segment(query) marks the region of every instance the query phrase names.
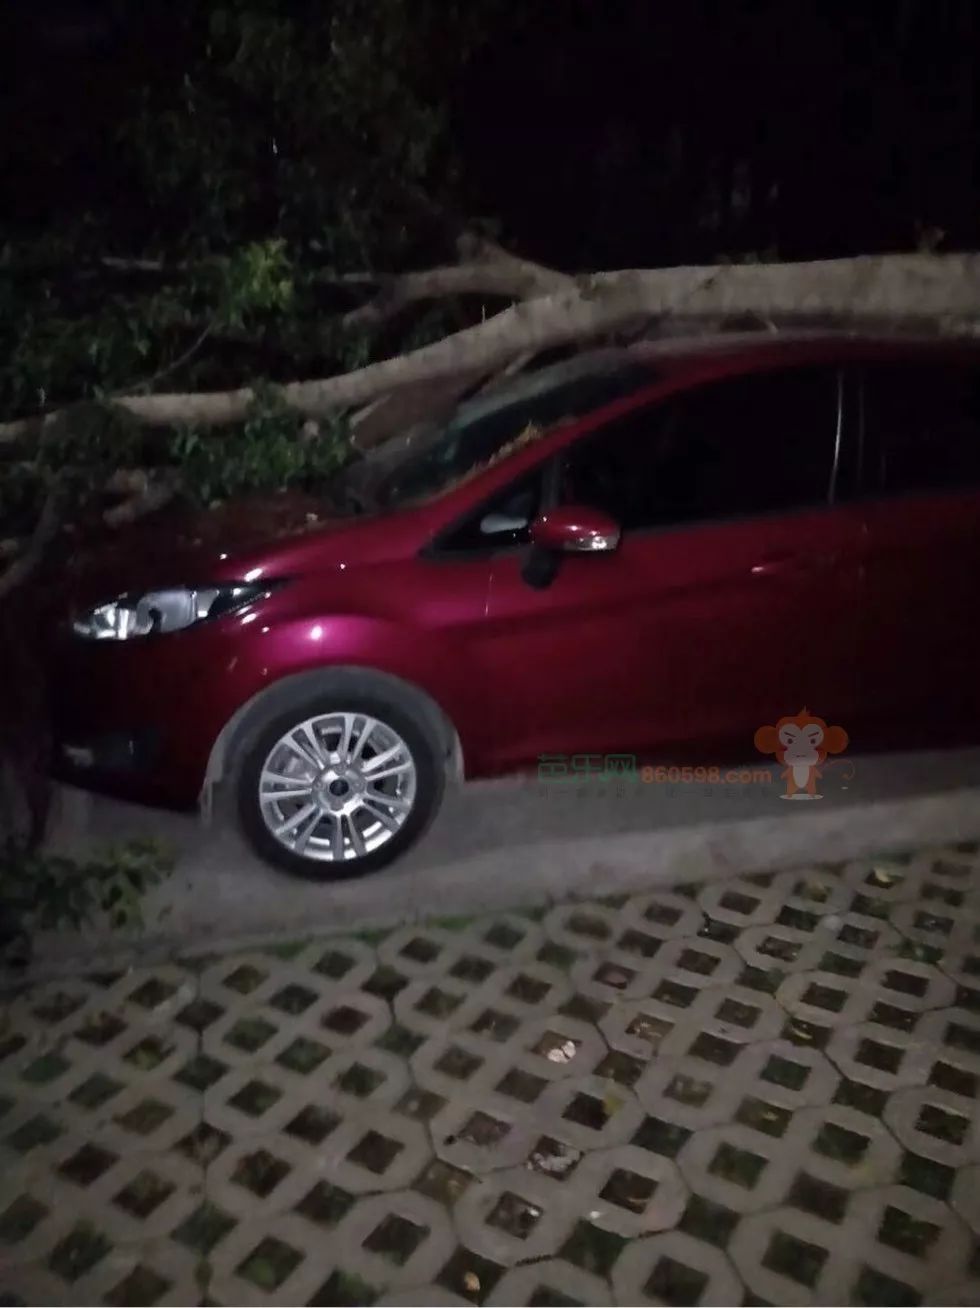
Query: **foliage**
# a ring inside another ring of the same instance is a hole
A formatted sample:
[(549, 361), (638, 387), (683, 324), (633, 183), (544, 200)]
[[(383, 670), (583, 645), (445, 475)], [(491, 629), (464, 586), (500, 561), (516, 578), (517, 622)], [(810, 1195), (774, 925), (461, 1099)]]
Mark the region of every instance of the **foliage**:
[(16, 963), (30, 960), (31, 934), (38, 929), (79, 928), (91, 924), (99, 914), (104, 915), (114, 929), (134, 928), (142, 925), (141, 899), (148, 888), (159, 883), (172, 867), (172, 856), (155, 841), (143, 840), (109, 847), (80, 861), (63, 856), (28, 851), (11, 839), (0, 847), (0, 961)]
[(204, 506), (251, 491), (272, 491), (296, 486), (313, 487), (323, 483), (345, 462), (349, 448), (347, 427), (341, 418), (323, 422), (304, 431), (294, 413), (285, 410), (272, 388), (262, 386), (244, 423), (203, 432), (189, 425), (174, 434), (169, 443), (170, 455), (182, 471), (186, 493)]
[[(272, 405), (265, 381), (284, 380), (315, 364), (320, 374), (346, 370), (401, 347), (401, 341), (341, 331), (339, 317), (365, 290), (343, 286), (343, 275), (377, 269), (387, 273), (447, 252), (443, 208), (457, 189), (458, 172), (449, 137), (448, 108), (456, 83), (502, 0), (380, 0), (368, 9), (358, 0), (148, 0), (137, 12), (119, 9), (117, 39), (102, 53), (102, 95), (81, 111), (89, 128), (84, 134), (71, 122), (35, 125), (34, 154), (72, 159), (80, 185), (38, 223), (21, 189), (0, 226), (0, 417), (11, 417), (70, 406), (66, 420), (0, 490), (0, 535), (15, 534), (5, 521), (32, 519), (54, 475), (74, 468), (78, 490), (97, 491), (105, 470), (120, 466), (176, 466), (193, 495), (206, 503), (242, 492), (321, 483), (342, 461), (346, 433), (338, 423), (323, 424), (313, 439)], [(217, 389), (245, 384), (264, 391), (246, 422), (219, 432), (171, 431), (152, 447), (126, 424), (110, 424), (101, 403), (108, 395), (156, 390)], [(408, 344), (438, 337), (441, 317), (421, 312), (407, 317)]]

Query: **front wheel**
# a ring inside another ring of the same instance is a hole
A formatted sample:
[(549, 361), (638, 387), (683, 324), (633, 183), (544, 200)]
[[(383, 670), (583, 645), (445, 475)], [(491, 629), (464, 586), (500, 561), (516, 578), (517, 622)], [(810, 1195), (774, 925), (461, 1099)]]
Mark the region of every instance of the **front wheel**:
[(290, 709), (277, 708), (255, 722), (242, 756), (237, 785), (238, 810), (243, 833), (261, 856), (297, 874), (325, 880), (353, 877), (372, 871), (395, 859), (420, 836), (439, 808), (445, 781), (444, 747), (434, 716), (412, 692), (396, 687), (358, 689), (356, 683), (305, 695)]

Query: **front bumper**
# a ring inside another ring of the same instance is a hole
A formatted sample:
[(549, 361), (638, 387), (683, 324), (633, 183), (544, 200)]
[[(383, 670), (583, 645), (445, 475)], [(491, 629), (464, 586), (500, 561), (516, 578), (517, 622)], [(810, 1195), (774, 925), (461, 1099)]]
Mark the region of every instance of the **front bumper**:
[(213, 633), (202, 629), (139, 642), (87, 642), (66, 636), (57, 643), (47, 671), (57, 776), (74, 784), (138, 801), (184, 808), (196, 805), (214, 740), (247, 693), (234, 675), (235, 663), (225, 642), (214, 642)]

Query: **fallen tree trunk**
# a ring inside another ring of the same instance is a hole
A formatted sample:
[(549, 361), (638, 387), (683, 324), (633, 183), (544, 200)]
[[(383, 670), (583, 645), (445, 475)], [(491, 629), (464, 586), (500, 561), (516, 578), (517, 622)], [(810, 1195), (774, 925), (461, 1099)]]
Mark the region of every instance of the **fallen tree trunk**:
[[(768, 323), (786, 319), (798, 325), (831, 319), (843, 325), (875, 320), (928, 322), (938, 332), (976, 334), (980, 328), (980, 254), (939, 255), (924, 253), (860, 257), (807, 263), (755, 264), (621, 271), (586, 275), (509, 307), (488, 320), (416, 350), (333, 377), (288, 383), (278, 390), (285, 405), (304, 417), (317, 417), (364, 404), (401, 387), (466, 372), (489, 374), (506, 366), (514, 357), (573, 343), (644, 320), (655, 321), (680, 316), (689, 322), (747, 315)], [(242, 421), (256, 396), (250, 387), (217, 392), (117, 396), (111, 402), (143, 425), (187, 423), (214, 426)], [(0, 424), (0, 444), (36, 435), (56, 414)], [(426, 290), (433, 297), (460, 291), (438, 268)], [(422, 298), (425, 273), (412, 273), (411, 300)], [(490, 259), (484, 265), (494, 287), (501, 285), (498, 266)], [(472, 267), (466, 273), (468, 290), (479, 289)], [(395, 282), (384, 294), (395, 296)]]

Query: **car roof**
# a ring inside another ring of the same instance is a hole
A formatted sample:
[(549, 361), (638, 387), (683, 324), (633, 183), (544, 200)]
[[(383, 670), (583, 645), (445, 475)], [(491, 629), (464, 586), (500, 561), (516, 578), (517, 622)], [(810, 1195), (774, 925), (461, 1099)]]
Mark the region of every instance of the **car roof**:
[(624, 354), (662, 371), (675, 372), (710, 368), (715, 362), (729, 366), (743, 364), (748, 368), (776, 365), (799, 358), (907, 358), (911, 355), (924, 358), (974, 358), (980, 363), (980, 342), (971, 337), (930, 334), (894, 333), (815, 328), (769, 331), (724, 332), (695, 337), (647, 338), (625, 347)]

